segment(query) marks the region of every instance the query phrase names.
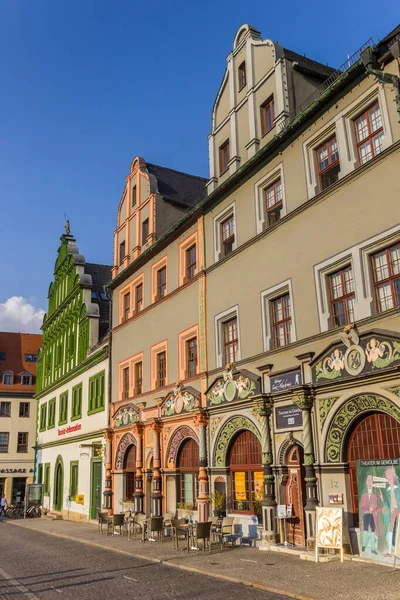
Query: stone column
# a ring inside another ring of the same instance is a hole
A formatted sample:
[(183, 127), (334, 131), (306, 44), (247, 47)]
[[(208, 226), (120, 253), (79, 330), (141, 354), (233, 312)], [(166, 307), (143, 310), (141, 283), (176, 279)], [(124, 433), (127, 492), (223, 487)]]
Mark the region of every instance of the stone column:
[(313, 397), (312, 388), (308, 386), (304, 386), (293, 390), (293, 403), (302, 408), (303, 427), (304, 463), (305, 471), (306, 493), (306, 506), (304, 507), (306, 518), (306, 525), (307, 545), (315, 543), (315, 511), (318, 504), (317, 486), (317, 482), (314, 464), (315, 460), (311, 416), (311, 411), (313, 404)]
[(112, 489), (112, 443), (113, 433), (111, 429), (105, 429), (104, 435), (106, 442), (105, 469), (105, 485), (103, 494), (104, 498), (104, 502), (103, 507), (105, 511), (110, 515), (112, 514), (112, 498), (113, 494)]
[(151, 512), (154, 517), (162, 516), (162, 495), (161, 491), (162, 487), (161, 468), (160, 445), (160, 435), (162, 428), (162, 424), (159, 419), (155, 419), (150, 425), (150, 429), (154, 432), (154, 443), (153, 466), (153, 491), (151, 495)]
[(273, 459), (270, 424), (270, 417), (272, 413), (272, 397), (268, 398), (260, 402), (257, 406), (256, 410), (259, 416), (262, 439), (262, 458), (264, 486), (264, 494), (262, 504), (263, 526), (263, 546), (266, 547), (275, 543), (276, 539), (276, 518), (275, 477), (272, 470)]
[(194, 420), (199, 429), (199, 495), (197, 499), (198, 509), (198, 522), (206, 522), (208, 519), (209, 510), (208, 495), (208, 489), (207, 458), (207, 444), (206, 437), (208, 417), (205, 411), (201, 410), (202, 411), (194, 416)]
[(135, 513), (144, 513), (143, 504), (143, 499), (144, 495), (143, 488), (143, 422), (136, 422), (133, 427), (133, 432), (136, 438), (137, 445), (136, 446), (136, 465), (135, 484), (134, 501)]

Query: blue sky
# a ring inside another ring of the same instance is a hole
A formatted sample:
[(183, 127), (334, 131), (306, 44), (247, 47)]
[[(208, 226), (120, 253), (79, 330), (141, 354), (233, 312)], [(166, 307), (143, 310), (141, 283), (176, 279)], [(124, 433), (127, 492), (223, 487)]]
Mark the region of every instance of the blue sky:
[[(2, 269), (0, 289), (0, 329), (14, 328), (23, 305), (31, 305), (36, 324), (27, 326), (34, 329), (41, 317), (34, 310), (47, 308), (47, 290), (51, 280), (58, 242), (67, 215), (81, 251), (89, 262), (112, 263), (113, 234), (118, 204), (132, 157), (140, 155), (150, 162), (204, 176), (208, 174), (207, 136), (210, 128), (211, 108), (220, 83), (236, 29), (243, 23), (251, 23), (266, 37), (300, 53), (335, 67), (340, 65), (371, 36), (378, 41), (400, 22), (400, 4), (394, 0), (378, 5), (370, 0), (365, 0), (361, 11), (359, 3), (338, 0), (334, 6), (312, 0), (299, 10), (299, 3), (291, 0), (273, 5), (263, 0), (221, 2), (208, 0), (200, 2), (156, 0), (152, 2), (88, 0), (0, 0), (0, 246)], [(4, 308), (8, 299), (22, 296), (22, 303)]]

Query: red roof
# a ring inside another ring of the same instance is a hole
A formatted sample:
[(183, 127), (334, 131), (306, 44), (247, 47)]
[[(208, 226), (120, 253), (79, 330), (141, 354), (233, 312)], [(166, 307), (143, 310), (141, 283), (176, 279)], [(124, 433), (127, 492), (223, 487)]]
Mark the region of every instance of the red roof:
[[(0, 392), (14, 393), (18, 392), (35, 393), (35, 381), (37, 366), (36, 362), (26, 361), (26, 355), (37, 355), (38, 351), (42, 344), (42, 334), (17, 333), (0, 332), (0, 359), (5, 353), (5, 360), (0, 360)], [(14, 373), (14, 385), (4, 385), (2, 382), (2, 376), (4, 372), (9, 370)], [(25, 372), (29, 372), (34, 376), (33, 385), (22, 385), (20, 375)]]

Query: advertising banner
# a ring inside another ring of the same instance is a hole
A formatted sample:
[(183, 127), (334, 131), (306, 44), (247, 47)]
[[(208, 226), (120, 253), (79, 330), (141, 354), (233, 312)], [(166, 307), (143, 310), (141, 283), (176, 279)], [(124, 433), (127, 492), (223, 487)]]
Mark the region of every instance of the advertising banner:
[(380, 460), (365, 460), (357, 461), (357, 474), (360, 534), (360, 556), (386, 563), (392, 563), (394, 554), (397, 534), (400, 505), (400, 459), (382, 459)]
[(246, 476), (245, 472), (235, 472), (234, 474), (235, 488), (235, 500), (238, 501), (246, 501), (247, 497), (246, 492), (246, 483), (245, 476)]
[(327, 548), (340, 550), (341, 554), (341, 561), (343, 561), (343, 509), (335, 507), (318, 507), (316, 511), (316, 560), (318, 563), (318, 548)]

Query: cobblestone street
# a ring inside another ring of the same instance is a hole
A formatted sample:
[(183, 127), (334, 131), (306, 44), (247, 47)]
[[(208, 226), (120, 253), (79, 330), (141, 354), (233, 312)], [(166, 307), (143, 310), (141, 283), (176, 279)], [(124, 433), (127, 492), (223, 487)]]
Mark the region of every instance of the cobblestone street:
[[(65, 566), (66, 556), (70, 559), (79, 555), (92, 560), (96, 568), (96, 581), (107, 581), (113, 569), (129, 568), (129, 577), (137, 578), (138, 569), (143, 573), (142, 567), (149, 575), (143, 584), (153, 586), (154, 580), (158, 581), (156, 589), (144, 598), (176, 597), (203, 597), (193, 588), (192, 581), (194, 574), (190, 575), (190, 596), (185, 596), (178, 582), (188, 582), (188, 570), (237, 583), (242, 582), (291, 597), (323, 599), (328, 598), (356, 600), (398, 600), (399, 572), (393, 572), (391, 568), (377, 564), (347, 560), (342, 564), (337, 561), (317, 564), (311, 561), (304, 561), (295, 556), (274, 552), (262, 552), (255, 548), (213, 549), (211, 555), (201, 552), (188, 554), (173, 550), (172, 543), (168, 538), (164, 543), (141, 543), (139, 539), (128, 541), (127, 537), (99, 535), (95, 526), (64, 521), (53, 521), (46, 519), (21, 521), (7, 521), (0, 523), (2, 536), (13, 550), (16, 541), (19, 553), (21, 548), (19, 541), (23, 542), (24, 553), (30, 551), (32, 556), (45, 552), (48, 556), (50, 547), (55, 560)], [(209, 590), (204, 596), (212, 599), (214, 591), (221, 598), (221, 590), (226, 588), (226, 595), (235, 599), (233, 589), (237, 591), (238, 597), (245, 598), (247, 593), (254, 599), (257, 590), (238, 585), (233, 585), (207, 578), (200, 577), (203, 582), (198, 589)], [(16, 549), (2, 561), (3, 568), (14, 576), (11, 557), (17, 554)], [(258, 592), (261, 598), (280, 598), (265, 592)], [(106, 549), (113, 550), (114, 554), (106, 553), (108, 559), (99, 560)], [(172, 578), (167, 566), (178, 567)], [(135, 597), (143, 597), (140, 585), (135, 591)], [(179, 586), (174, 593), (170, 587), (172, 581)], [(129, 558), (130, 553), (134, 559), (134, 566)], [(165, 584), (159, 585), (165, 574)], [(74, 562), (71, 568), (76, 568), (78, 563)], [(163, 574), (160, 580), (160, 568)]]

